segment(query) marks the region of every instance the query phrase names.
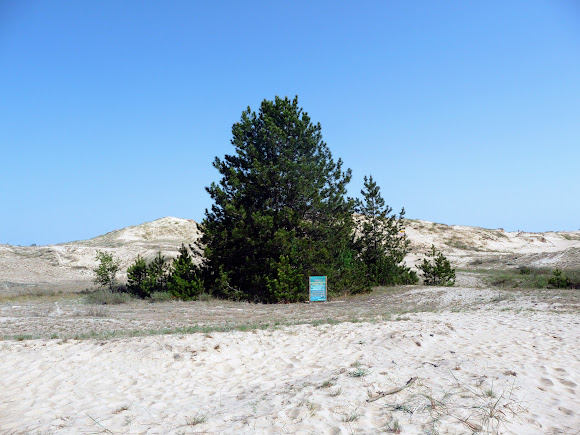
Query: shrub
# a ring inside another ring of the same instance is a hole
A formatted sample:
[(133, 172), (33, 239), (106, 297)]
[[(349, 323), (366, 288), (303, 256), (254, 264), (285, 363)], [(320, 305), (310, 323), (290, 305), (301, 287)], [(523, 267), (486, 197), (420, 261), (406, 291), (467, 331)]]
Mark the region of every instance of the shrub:
[(423, 263), (417, 266), (423, 273), (424, 285), (432, 285), (453, 286), (455, 283), (455, 269), (451, 268), (450, 263), (446, 257), (432, 245), (431, 251), (426, 254), (426, 258), (423, 259)]
[(174, 259), (168, 276), (167, 289), (170, 294), (177, 298), (182, 300), (197, 299), (204, 290), (204, 287), (200, 268), (194, 264), (192, 258), (184, 244), (182, 244), (178, 256)]
[(150, 295), (150, 293), (146, 287), (145, 282), (146, 284), (148, 273), (147, 264), (145, 260), (139, 255), (138, 255), (133, 264), (127, 269), (127, 273), (128, 281), (127, 288), (128, 292), (136, 296), (143, 298)]
[(141, 256), (138, 256), (134, 263), (127, 270), (128, 281), (127, 290), (129, 293), (142, 298), (150, 297), (153, 292), (163, 292), (167, 291), (167, 285), (170, 274), (170, 268), (164, 256), (159, 252), (155, 258), (151, 262), (147, 263)]
[(109, 291), (113, 291), (116, 283), (116, 275), (120, 268), (120, 260), (114, 258), (112, 254), (104, 251), (97, 251), (95, 259), (100, 263), (93, 271), (95, 275), (94, 283), (103, 287), (109, 287)]
[(290, 263), (288, 256), (281, 255), (277, 264), (272, 267), (276, 272), (276, 278), (266, 277), (266, 285), (269, 292), (274, 295), (275, 299), (282, 302), (296, 302), (305, 300), (307, 296), (306, 278), (294, 267)]
[(553, 272), (553, 276), (548, 280), (548, 286), (555, 288), (567, 288), (571, 286), (571, 281), (559, 268), (555, 268)]
[(179, 255), (170, 265), (160, 253), (148, 264), (140, 255), (127, 270), (128, 282), (127, 291), (132, 294), (141, 298), (153, 298), (154, 294), (156, 301), (167, 300), (167, 296), (184, 300), (195, 299), (203, 292), (204, 288), (200, 268), (194, 264), (187, 248), (182, 244)]

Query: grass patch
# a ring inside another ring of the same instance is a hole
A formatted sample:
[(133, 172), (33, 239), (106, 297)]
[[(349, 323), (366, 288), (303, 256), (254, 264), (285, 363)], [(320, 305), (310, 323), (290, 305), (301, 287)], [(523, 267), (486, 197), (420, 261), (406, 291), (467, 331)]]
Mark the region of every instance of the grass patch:
[(88, 304), (105, 305), (116, 305), (120, 304), (127, 303), (131, 300), (131, 296), (126, 293), (122, 293), (112, 292), (109, 290), (99, 290), (85, 295), (84, 302)]
[(360, 415), (354, 412), (353, 413), (345, 414), (343, 417), (343, 421), (347, 423), (353, 422), (357, 421), (360, 417)]
[(189, 426), (195, 426), (206, 422), (208, 418), (204, 415), (202, 415), (198, 414), (198, 415), (191, 417), (186, 417), (186, 424)]
[(109, 312), (107, 308), (101, 305), (96, 305), (88, 308), (86, 312), (86, 315), (90, 317), (101, 317), (99, 318), (107, 317), (109, 316)]
[(400, 434), (402, 430), (401, 426), (398, 420), (394, 420), (393, 422), (386, 425), (385, 430), (385, 431), (389, 433)]
[(360, 367), (355, 370), (348, 373), (350, 377), (354, 377), (356, 378), (368, 376), (369, 372), (367, 369)]
[(320, 386), (319, 388), (324, 389), (329, 388), (335, 385), (335, 381), (331, 379), (331, 380), (324, 381)]
[[(550, 281), (553, 277), (553, 269), (547, 268), (536, 268), (523, 266), (516, 269), (497, 270), (483, 269), (472, 271), (483, 275), (486, 283), (492, 287), (505, 288), (536, 289), (543, 289), (552, 288)], [(569, 282), (567, 288), (580, 289), (580, 270), (572, 269), (563, 269), (562, 273), (568, 278)]]
[(174, 299), (170, 292), (153, 292), (150, 297), (150, 301), (151, 303), (172, 301)]

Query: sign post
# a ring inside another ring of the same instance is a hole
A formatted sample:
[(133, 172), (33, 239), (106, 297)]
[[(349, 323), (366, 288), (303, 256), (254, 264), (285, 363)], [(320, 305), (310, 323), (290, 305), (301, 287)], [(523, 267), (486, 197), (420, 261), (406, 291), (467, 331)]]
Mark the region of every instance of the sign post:
[(327, 276), (310, 276), (309, 281), (309, 287), (310, 301), (327, 301)]

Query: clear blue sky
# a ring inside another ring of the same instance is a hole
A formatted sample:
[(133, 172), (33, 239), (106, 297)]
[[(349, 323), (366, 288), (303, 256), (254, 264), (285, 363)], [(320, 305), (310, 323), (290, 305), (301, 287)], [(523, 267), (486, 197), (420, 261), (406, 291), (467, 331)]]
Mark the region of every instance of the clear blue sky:
[(531, 231), (580, 229), (580, 3), (574, 0), (470, 1), (241, 1), (221, 2), (124, 0), (62, 1), (0, 0), (0, 244), (49, 244), (89, 238), (120, 228), (171, 215), (201, 221), (211, 201), (204, 188), (219, 177), (211, 162), (231, 151), (231, 128), (248, 105), (257, 110), (261, 99), (297, 95), (301, 106), (321, 125), (326, 143), (354, 171), (349, 195), (359, 195), (364, 175), (373, 174), (387, 202), (397, 210), (404, 206), (408, 217), (445, 223)]

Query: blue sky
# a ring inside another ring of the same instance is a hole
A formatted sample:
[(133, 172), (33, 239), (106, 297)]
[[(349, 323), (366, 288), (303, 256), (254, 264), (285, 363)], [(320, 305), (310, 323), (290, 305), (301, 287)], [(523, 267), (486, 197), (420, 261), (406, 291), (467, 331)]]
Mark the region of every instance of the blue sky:
[(445, 223), (531, 231), (580, 229), (580, 6), (574, 0), (470, 1), (304, 1), (282, 2), (108, 1), (52, 1), (4, 0), (0, 2), (0, 243), (28, 245), (66, 242), (93, 237), (112, 230), (171, 215), (201, 221), (211, 201), (204, 188), (219, 177), (212, 159), (232, 152), (231, 128), (248, 105), (256, 110), (263, 99), (298, 95), (301, 106), (321, 125), (323, 135), (333, 154), (354, 171), (349, 193), (358, 196), (365, 175), (372, 174), (381, 187), (384, 198), (395, 210), (406, 207), (408, 217)]

